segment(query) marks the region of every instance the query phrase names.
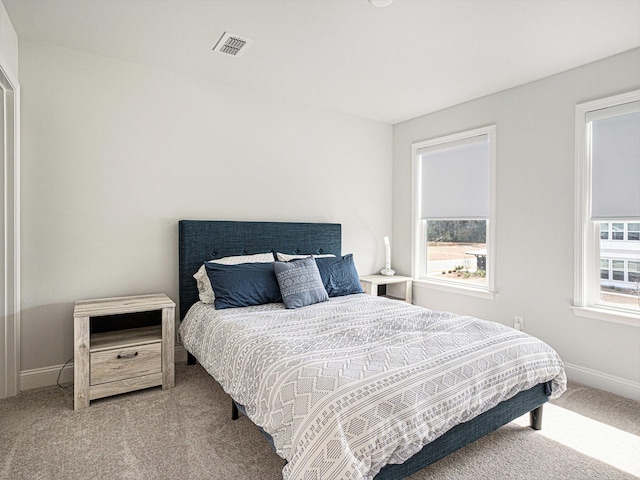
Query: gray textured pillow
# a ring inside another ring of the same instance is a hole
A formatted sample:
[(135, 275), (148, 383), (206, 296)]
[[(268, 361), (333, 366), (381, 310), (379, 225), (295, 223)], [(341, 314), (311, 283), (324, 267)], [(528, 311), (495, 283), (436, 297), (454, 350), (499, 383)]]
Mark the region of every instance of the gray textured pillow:
[(324, 287), (315, 260), (311, 257), (301, 259), (297, 259), (289, 262), (275, 262), (273, 266), (280, 289), (282, 298), (286, 308), (297, 308), (329, 300), (327, 292)]

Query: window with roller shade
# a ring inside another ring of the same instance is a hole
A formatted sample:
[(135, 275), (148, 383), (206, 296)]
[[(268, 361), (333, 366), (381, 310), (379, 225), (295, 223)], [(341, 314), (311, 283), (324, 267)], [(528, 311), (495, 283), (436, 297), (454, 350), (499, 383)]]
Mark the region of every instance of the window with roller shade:
[(493, 271), (494, 259), (492, 247), (494, 198), (495, 126), (492, 126), (416, 143), (413, 147), (414, 162), (413, 166), (414, 256), (414, 279), (436, 284), (488, 292), (493, 291)]
[(579, 105), (576, 110), (576, 271), (574, 304), (579, 314), (640, 325), (640, 276), (637, 271), (640, 264), (640, 90), (625, 94)]

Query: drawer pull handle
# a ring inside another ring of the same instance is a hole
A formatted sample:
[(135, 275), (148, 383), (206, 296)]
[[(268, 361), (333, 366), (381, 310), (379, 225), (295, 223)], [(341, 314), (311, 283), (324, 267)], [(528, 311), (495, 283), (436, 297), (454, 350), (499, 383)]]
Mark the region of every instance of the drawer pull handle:
[(117, 357), (117, 359), (129, 359), (138, 356), (138, 352), (136, 351), (135, 353), (122, 355), (118, 354)]

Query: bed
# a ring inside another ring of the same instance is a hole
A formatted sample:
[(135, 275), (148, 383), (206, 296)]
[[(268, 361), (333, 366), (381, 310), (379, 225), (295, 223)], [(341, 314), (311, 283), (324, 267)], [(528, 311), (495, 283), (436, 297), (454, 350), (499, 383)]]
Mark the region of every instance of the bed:
[[(398, 301), (358, 293), (336, 297), (298, 309), (287, 309), (280, 303), (219, 310), (199, 300), (199, 290), (193, 277), (205, 261), (267, 252), (341, 257), (341, 225), (316, 223), (247, 222), (183, 220), (179, 222), (179, 303), (182, 339), (189, 354), (189, 363), (198, 360), (232, 397), (234, 418), (241, 410), (258, 426), (277, 453), (288, 461), (283, 471), (283, 479), (374, 478), (378, 480), (400, 480), (530, 411), (531, 428), (541, 429), (542, 404), (564, 392), (566, 380), (560, 359), (545, 343), (497, 323), (441, 312), (434, 312)], [(514, 357), (532, 358), (531, 363), (542, 364), (542, 372), (521, 372), (517, 386), (498, 383), (496, 379), (512, 375)], [(486, 370), (485, 358), (492, 362), (490, 380), (472, 380), (471, 370)], [(440, 397), (441, 390), (456, 397), (433, 406), (426, 404), (426, 397)], [(488, 344), (497, 344), (493, 336), (508, 344), (499, 351), (488, 350)], [(337, 341), (332, 350), (308, 345), (329, 342)], [(471, 350), (483, 350), (485, 359), (472, 359)], [(317, 386), (328, 377), (327, 371), (333, 371), (337, 380)], [(425, 365), (440, 374), (426, 378)], [(345, 312), (350, 312), (349, 322), (339, 320)], [(420, 318), (418, 331), (412, 325), (416, 315)], [(427, 347), (425, 338), (439, 338)], [(417, 365), (403, 363), (422, 358)], [(451, 411), (443, 410), (444, 405), (453, 405)], [(274, 351), (281, 357), (268, 357)], [(366, 338), (366, 345), (357, 345)]]

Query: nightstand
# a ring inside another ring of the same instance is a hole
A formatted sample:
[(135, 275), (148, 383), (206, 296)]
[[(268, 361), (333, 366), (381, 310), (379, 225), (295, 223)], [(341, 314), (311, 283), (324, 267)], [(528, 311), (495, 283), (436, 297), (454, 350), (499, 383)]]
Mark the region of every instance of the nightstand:
[(74, 314), (74, 410), (88, 407), (91, 400), (159, 385), (164, 389), (174, 388), (174, 329), (175, 303), (164, 294), (143, 295), (79, 301), (75, 303)]
[(412, 278), (408, 277), (395, 275), (393, 276), (388, 276), (376, 274), (377, 275), (366, 275), (359, 278), (364, 291), (369, 294), (374, 296), (378, 296), (378, 286), (386, 286), (394, 284), (404, 284), (404, 298), (394, 297), (396, 296), (384, 295), (388, 297), (405, 301), (412, 304)]

